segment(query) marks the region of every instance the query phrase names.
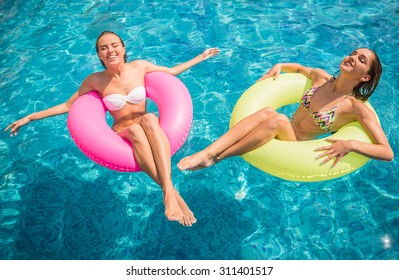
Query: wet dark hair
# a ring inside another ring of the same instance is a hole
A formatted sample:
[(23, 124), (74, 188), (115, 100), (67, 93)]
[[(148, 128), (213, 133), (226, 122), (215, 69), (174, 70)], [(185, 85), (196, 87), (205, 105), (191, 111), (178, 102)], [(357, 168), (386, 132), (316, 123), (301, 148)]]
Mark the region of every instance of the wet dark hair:
[[(361, 82), (356, 86), (354, 87), (353, 92), (354, 96), (359, 100), (363, 101), (363, 102), (368, 100), (368, 99), (372, 94), (378, 85), (380, 78), (382, 74), (382, 66), (379, 58), (375, 52), (374, 50), (368, 49), (374, 54), (375, 58), (371, 62), (370, 68), (368, 72), (368, 75), (370, 75), (370, 80), (365, 82)], [(338, 71), (334, 74), (334, 79), (336, 79)]]
[(370, 80), (365, 82), (360, 82), (354, 89), (354, 94), (356, 98), (362, 101), (367, 101), (377, 87), (381, 76), (382, 74), (382, 66), (379, 58), (377, 55), (373, 50), (369, 49), (374, 55), (376, 57), (371, 62), (370, 68), (368, 72), (370, 76)]
[[(112, 34), (118, 37), (121, 42), (122, 46), (125, 47), (124, 41), (122, 39), (119, 35), (111, 31), (104, 31), (97, 37), (96, 44), (96, 49), (97, 55), (99, 51), (98, 48), (98, 42), (101, 37), (108, 34)], [(124, 62), (127, 62), (127, 56), (126, 51), (124, 57)], [(106, 66), (104, 62), (100, 59), (101, 62), (104, 68), (106, 69)]]

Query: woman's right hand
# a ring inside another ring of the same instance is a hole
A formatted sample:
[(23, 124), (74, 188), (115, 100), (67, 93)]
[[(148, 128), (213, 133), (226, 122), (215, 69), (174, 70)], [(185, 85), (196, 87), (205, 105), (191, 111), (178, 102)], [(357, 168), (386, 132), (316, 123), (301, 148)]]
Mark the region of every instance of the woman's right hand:
[(280, 74), (282, 69), (282, 65), (280, 63), (276, 64), (265, 74), (259, 79), (256, 81), (259, 82), (263, 80), (273, 76), (273, 80), (276, 80), (279, 75)]
[(4, 131), (8, 131), (6, 130), (11, 129), (10, 132), (10, 137), (15, 136), (17, 135), (20, 128), (21, 127), (25, 125), (31, 121), (30, 117), (28, 116), (25, 117), (20, 119), (14, 122), (7, 127)]
[(218, 48), (209, 48), (205, 50), (202, 54), (203, 59), (205, 60), (209, 58), (217, 55), (220, 51)]

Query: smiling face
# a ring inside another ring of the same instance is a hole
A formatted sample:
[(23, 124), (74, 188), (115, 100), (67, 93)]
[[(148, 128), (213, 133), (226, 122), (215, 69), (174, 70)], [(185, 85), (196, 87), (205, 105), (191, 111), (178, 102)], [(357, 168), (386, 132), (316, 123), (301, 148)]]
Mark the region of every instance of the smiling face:
[(370, 70), (371, 66), (376, 58), (374, 52), (370, 50), (365, 48), (361, 48), (354, 51), (347, 57), (344, 58), (341, 63), (340, 68), (342, 72), (349, 73), (353, 77), (359, 79), (359, 82), (365, 82), (369, 81), (371, 77), (370, 74)]
[(113, 65), (118, 65), (121, 63), (126, 62), (126, 50), (123, 42), (117, 34), (111, 33), (104, 33), (100, 35), (97, 41), (96, 46), (98, 56), (102, 62), (104, 67), (107, 68)]
[(358, 84), (354, 87), (353, 92), (356, 98), (362, 101), (366, 101), (372, 94), (378, 85), (380, 78), (382, 74), (382, 65), (379, 58), (376, 53), (372, 50), (365, 48), (361, 48), (352, 52), (349, 56), (344, 58), (341, 63), (340, 66), (341, 73), (348, 78), (357, 80)]

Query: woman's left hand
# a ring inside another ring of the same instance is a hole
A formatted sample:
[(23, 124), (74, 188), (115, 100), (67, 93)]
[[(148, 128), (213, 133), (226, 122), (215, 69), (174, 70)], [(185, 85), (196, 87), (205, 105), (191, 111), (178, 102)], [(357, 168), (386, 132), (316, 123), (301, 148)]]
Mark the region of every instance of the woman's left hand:
[(208, 48), (210, 49), (206, 49), (202, 54), (202, 56), (205, 60), (209, 58), (217, 55), (220, 51), (218, 48)]
[(321, 166), (334, 158), (335, 158), (335, 160), (332, 165), (331, 168), (332, 168), (338, 163), (340, 159), (350, 152), (351, 152), (351, 140), (339, 140), (328, 138), (325, 140), (333, 144), (332, 145), (320, 147), (315, 149), (315, 151), (324, 151), (326, 152), (320, 154), (315, 158), (318, 159), (323, 157), (327, 157), (321, 162)]

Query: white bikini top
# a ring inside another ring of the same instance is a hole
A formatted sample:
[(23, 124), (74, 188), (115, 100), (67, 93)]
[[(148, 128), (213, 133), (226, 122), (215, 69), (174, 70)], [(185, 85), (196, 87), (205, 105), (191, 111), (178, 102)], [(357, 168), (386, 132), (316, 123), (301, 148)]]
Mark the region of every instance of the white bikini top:
[(104, 103), (108, 110), (118, 110), (122, 108), (126, 103), (127, 102), (134, 104), (136, 104), (140, 103), (144, 101), (146, 97), (146, 91), (144, 86), (138, 86), (130, 91), (128, 95), (118, 94), (117, 93), (108, 95), (106, 96), (102, 99)]

